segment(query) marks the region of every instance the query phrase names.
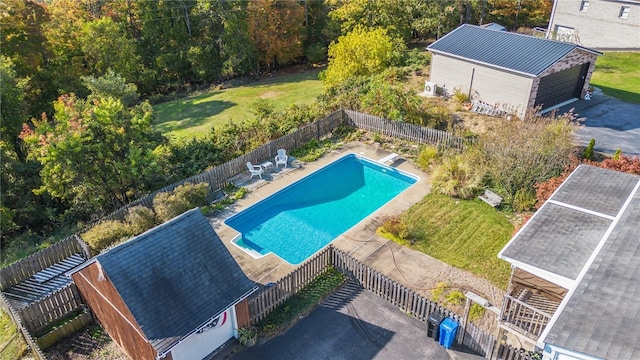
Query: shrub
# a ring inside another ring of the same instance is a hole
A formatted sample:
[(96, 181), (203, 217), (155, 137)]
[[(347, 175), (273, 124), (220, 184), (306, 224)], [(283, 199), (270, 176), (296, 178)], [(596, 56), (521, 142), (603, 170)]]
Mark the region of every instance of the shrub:
[(317, 63), (327, 59), (327, 47), (323, 43), (319, 42), (309, 45), (305, 50), (305, 54), (309, 62), (313, 63)]
[(381, 229), (385, 232), (390, 234), (402, 240), (406, 240), (409, 234), (407, 224), (403, 222), (399, 216), (386, 216), (382, 221)]
[(91, 248), (96, 253), (124, 239), (131, 237), (132, 235), (128, 227), (123, 224), (122, 222), (114, 220), (107, 220), (96, 225), (81, 235), (81, 237)]
[(596, 139), (592, 138), (589, 143), (587, 147), (585, 149), (583, 153), (583, 159), (589, 160), (593, 160), (594, 156), (594, 152), (595, 140)]
[(423, 170), (428, 171), (430, 167), (440, 156), (439, 149), (435, 146), (431, 145), (427, 145), (422, 148), (419, 154), (417, 159), (417, 163)]
[(480, 319), (485, 312), (485, 308), (478, 304), (474, 303), (473, 303), (470, 308), (468, 315), (468, 320), (472, 322), (477, 320)]
[(134, 206), (127, 211), (124, 222), (127, 227), (132, 235), (136, 235), (140, 234), (153, 227), (156, 223), (155, 215), (152, 209), (148, 208), (144, 206)]
[(460, 291), (456, 290), (449, 293), (445, 296), (446, 302), (449, 304), (455, 305), (457, 306), (462, 305), (466, 298), (465, 294)]
[(402, 61), (403, 65), (409, 67), (414, 70), (419, 70), (417, 69), (423, 68), (429, 65), (430, 59), (428, 53), (423, 52), (416, 48), (409, 51), (404, 52)]
[(614, 154), (613, 159), (614, 160), (616, 161), (619, 160), (622, 153), (622, 150), (621, 149), (617, 149)]
[(172, 194), (167, 192), (156, 195), (153, 201), (153, 206), (159, 222), (163, 223), (191, 209), (205, 204), (208, 188), (208, 183), (201, 183), (194, 185), (190, 183), (186, 183), (175, 188)]
[(513, 199), (512, 203), (514, 211), (525, 211), (532, 210), (537, 202), (536, 195), (533, 190), (526, 188), (520, 188), (516, 193)]
[(437, 282), (436, 287), (431, 290), (431, 300), (435, 302), (439, 302), (441, 297), (443, 294), (445, 289), (448, 287), (446, 283), (442, 282)]
[(480, 148), (483, 153), (487, 170), (494, 188), (503, 189), (507, 197), (513, 197), (518, 190), (524, 188), (533, 190), (535, 184), (543, 182), (553, 177), (560, 175), (570, 163), (574, 151), (573, 142), (573, 135), (575, 127), (574, 116), (569, 113), (554, 117), (545, 117), (538, 115), (530, 115), (522, 121), (504, 121), (497, 127), (482, 134), (480, 138)]
[(456, 155), (446, 159), (440, 164), (434, 167), (432, 174), (432, 189), (438, 193), (458, 198), (467, 199), (474, 197), (475, 191), (482, 185), (483, 176), (481, 168), (472, 165), (472, 161), (470, 157), (461, 155)]
[(470, 98), (468, 94), (467, 93), (463, 93), (460, 88), (454, 88), (453, 92), (453, 96), (456, 101), (460, 104), (468, 103), (470, 100)]

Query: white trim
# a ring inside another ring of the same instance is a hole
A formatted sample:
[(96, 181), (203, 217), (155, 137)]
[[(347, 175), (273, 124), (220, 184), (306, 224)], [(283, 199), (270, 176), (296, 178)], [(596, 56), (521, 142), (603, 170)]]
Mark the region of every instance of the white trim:
[(604, 218), (612, 221), (616, 219), (616, 217), (598, 212), (580, 207), (561, 202), (554, 200), (547, 200), (547, 202), (563, 207), (567, 208), (592, 215)]
[(540, 268), (534, 265), (531, 265), (517, 260), (511, 259), (507, 257), (503, 257), (503, 259), (511, 263), (515, 267), (519, 269), (523, 270), (529, 273), (566, 289), (569, 289), (573, 287), (575, 282), (575, 279), (568, 278), (558, 274)]
[[(117, 312), (135, 331), (137, 333), (148, 343), (148, 340), (144, 334), (139, 331), (139, 326), (137, 326), (128, 320), (124, 314), (103, 294), (91, 283), (83, 273), (78, 273), (87, 283), (90, 286)], [(113, 286), (112, 282), (110, 286)]]
[(232, 308), (246, 298), (259, 289), (257, 285), (255, 287), (248, 291), (236, 300), (230, 304), (226, 306), (223, 310), (218, 312), (213, 316), (208, 319), (200, 325), (191, 331), (167, 349), (161, 353), (158, 353), (156, 360), (160, 360), (168, 354), (176, 347), (185, 341), (187, 338), (195, 333), (207, 324), (212, 320), (219, 316), (230, 308)]
[(561, 314), (580, 283), (609, 238), (611, 234), (619, 222), (633, 198), (640, 188), (640, 180), (638, 180), (634, 188), (629, 195), (623, 205), (591, 255), (583, 267), (577, 278), (575, 283), (576, 285), (569, 289), (567, 294), (543, 331), (538, 340), (538, 347), (544, 347), (545, 340), (560, 315)]

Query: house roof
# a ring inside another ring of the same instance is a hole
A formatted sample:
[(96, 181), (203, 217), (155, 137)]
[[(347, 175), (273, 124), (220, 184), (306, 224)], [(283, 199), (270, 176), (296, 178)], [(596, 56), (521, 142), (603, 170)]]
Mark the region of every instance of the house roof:
[(196, 208), (189, 211), (118, 246), (96, 257), (98, 261), (137, 321), (152, 346), (161, 354), (165, 352), (191, 333), (253, 290), (255, 284), (247, 278), (200, 210)]
[(563, 284), (569, 291), (540, 338), (540, 342), (581, 353), (608, 359), (631, 359), (640, 352), (640, 343), (636, 340), (640, 329), (640, 176), (584, 165), (580, 165), (505, 247), (500, 253), (500, 257), (525, 270), (547, 279), (562, 273), (566, 280)]
[(533, 76), (539, 75), (545, 70), (576, 48), (597, 54), (601, 53), (574, 44), (521, 34), (466, 24), (463, 24), (427, 47), (431, 52), (455, 57)]

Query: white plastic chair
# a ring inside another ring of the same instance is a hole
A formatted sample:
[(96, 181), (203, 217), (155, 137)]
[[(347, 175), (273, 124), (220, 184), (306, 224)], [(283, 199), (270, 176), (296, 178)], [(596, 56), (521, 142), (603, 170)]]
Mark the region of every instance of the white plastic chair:
[(287, 165), (288, 157), (286, 154), (286, 150), (284, 149), (279, 149), (277, 154), (275, 157), (275, 167), (278, 167), (279, 164), (283, 164), (286, 169)]
[(247, 162), (247, 166), (249, 170), (251, 173), (251, 178), (253, 178), (253, 176), (258, 175), (262, 180), (262, 175), (264, 171), (264, 169), (259, 165), (252, 165), (251, 162)]

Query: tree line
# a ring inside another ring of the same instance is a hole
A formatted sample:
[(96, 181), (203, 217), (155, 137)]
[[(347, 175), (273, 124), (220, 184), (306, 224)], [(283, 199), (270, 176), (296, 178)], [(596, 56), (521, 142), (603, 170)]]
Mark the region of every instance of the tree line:
[[(2, 193), (0, 212), (2, 248), (13, 242), (16, 247), (39, 244), (43, 236), (61, 228), (72, 229), (165, 184), (192, 175), (280, 135), (335, 108), (345, 106), (401, 120), (437, 124), (444, 114), (431, 114), (401, 88), (398, 73), (383, 73), (387, 67), (419, 61), (418, 56), (406, 53), (406, 44), (414, 38), (436, 39), (464, 22), (477, 24), (494, 21), (511, 28), (546, 24), (552, 0), (341, 0), (259, 0), (251, 1), (217, 0), (134, 1), (128, 0), (5, 0), (0, 3), (0, 89)], [(315, 106), (293, 106), (279, 113), (263, 104), (246, 121), (222, 126), (201, 140), (174, 140), (152, 130), (153, 110), (145, 100), (153, 95), (179, 90), (186, 85), (212, 84), (240, 76), (255, 76), (295, 63), (324, 61), (328, 56), (336, 65), (327, 69), (327, 91)], [(382, 38), (372, 58), (374, 67), (364, 62), (354, 68), (339, 59), (352, 50)]]

